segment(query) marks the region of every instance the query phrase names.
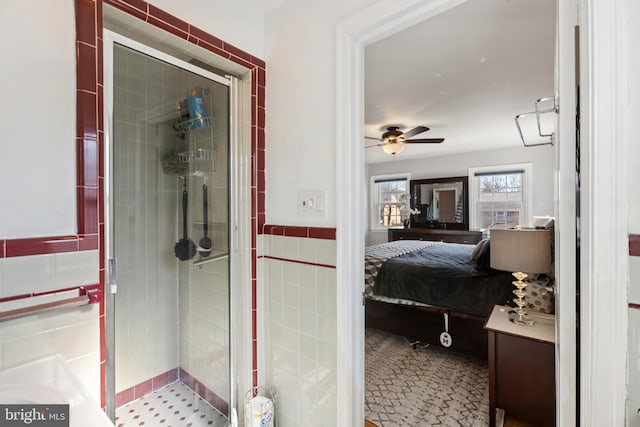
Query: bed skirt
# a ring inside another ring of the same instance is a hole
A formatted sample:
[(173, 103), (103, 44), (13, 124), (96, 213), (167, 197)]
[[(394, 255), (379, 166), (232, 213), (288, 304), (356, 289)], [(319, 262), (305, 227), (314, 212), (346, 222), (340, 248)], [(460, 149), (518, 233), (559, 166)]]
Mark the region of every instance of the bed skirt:
[[(406, 337), (412, 341), (418, 340), (433, 345), (441, 346), (440, 339), (440, 334), (445, 331), (444, 320), (444, 314), (447, 310), (433, 307), (413, 306), (387, 303), (366, 298), (365, 309), (365, 327), (382, 330)], [(484, 328), (487, 319), (483, 317), (450, 311), (448, 321), (452, 344), (448, 349), (475, 356), (484, 360), (488, 360), (488, 337), (487, 332)]]

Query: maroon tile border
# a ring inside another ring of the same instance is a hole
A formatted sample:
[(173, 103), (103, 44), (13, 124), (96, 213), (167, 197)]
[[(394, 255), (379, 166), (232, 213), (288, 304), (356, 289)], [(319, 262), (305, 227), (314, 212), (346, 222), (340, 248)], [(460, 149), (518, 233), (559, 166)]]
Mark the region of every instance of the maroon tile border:
[(115, 399), (116, 401), (116, 407), (122, 406), (145, 395), (157, 390), (179, 379), (179, 368), (175, 368), (170, 370), (142, 382), (120, 392), (116, 393)]
[(328, 227), (317, 227), (295, 226), (275, 225), (267, 224), (263, 226), (262, 234), (296, 237), (301, 237), (334, 240), (336, 239), (336, 229)]
[(271, 256), (267, 255), (262, 255), (264, 256), (259, 256), (259, 258), (269, 259), (281, 261), (297, 263), (312, 266), (330, 268), (334, 269), (337, 267), (334, 265), (316, 263), (299, 260)]
[[(94, 292), (99, 290), (99, 284), (86, 284), (88, 285), (78, 286), (42, 292), (36, 292), (0, 298), (0, 303), (4, 302), (17, 300), (29, 298), (37, 296), (49, 295), (54, 294), (60, 292), (64, 292), (72, 290), (80, 290), (80, 295), (92, 293), (90, 302), (93, 303), (99, 302), (99, 298), (98, 298)], [(101, 295), (100, 293), (96, 294)]]
[(629, 255), (632, 256), (640, 256), (640, 234), (629, 234), (628, 238), (629, 242)]
[(206, 401), (223, 414), (228, 414), (229, 408), (228, 402), (219, 396), (182, 368), (179, 368), (179, 379), (188, 387), (204, 400)]
[(79, 240), (78, 236), (61, 236), (43, 237), (19, 239), (4, 240), (4, 257), (16, 257), (23, 256), (69, 252), (78, 251)]
[(628, 303), (628, 307), (632, 309), (639, 309), (640, 311), (640, 304), (636, 303)]

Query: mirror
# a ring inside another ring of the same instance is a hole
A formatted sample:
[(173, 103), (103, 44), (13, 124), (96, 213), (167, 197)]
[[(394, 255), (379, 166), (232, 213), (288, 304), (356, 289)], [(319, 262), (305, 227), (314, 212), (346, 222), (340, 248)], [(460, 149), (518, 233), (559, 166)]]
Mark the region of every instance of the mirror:
[(418, 209), (420, 213), (411, 216), (411, 227), (468, 230), (468, 176), (432, 179), (410, 180), (411, 209)]

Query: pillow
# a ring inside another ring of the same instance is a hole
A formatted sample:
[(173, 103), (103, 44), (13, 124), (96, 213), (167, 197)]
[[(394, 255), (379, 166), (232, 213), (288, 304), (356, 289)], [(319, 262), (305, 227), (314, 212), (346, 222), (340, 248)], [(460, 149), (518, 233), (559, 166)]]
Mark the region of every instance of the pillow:
[(483, 246), (487, 239), (482, 239), (477, 243), (472, 252), (470, 256), (470, 262), (473, 264), (477, 263), (478, 256), (479, 256)]
[(555, 309), (554, 294), (553, 290), (548, 290), (549, 284), (551, 283), (551, 279), (547, 276), (541, 275), (538, 279), (528, 280), (527, 279), (528, 285), (526, 289), (527, 295), (525, 299), (527, 310), (533, 310), (550, 314), (554, 314)]
[(484, 239), (475, 247), (473, 252), (475, 252), (477, 248), (478, 250), (474, 261), (472, 252), (472, 259), (471, 263), (473, 268), (480, 271), (491, 271), (490, 262), (490, 239)]

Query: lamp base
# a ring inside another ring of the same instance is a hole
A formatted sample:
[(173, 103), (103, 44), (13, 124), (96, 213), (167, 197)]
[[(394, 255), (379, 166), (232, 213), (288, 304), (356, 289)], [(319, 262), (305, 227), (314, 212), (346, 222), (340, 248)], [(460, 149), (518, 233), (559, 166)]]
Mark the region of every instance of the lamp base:
[(509, 320), (513, 323), (518, 325), (527, 326), (531, 326), (535, 324), (535, 320), (532, 319), (527, 316), (527, 313), (518, 313), (518, 309), (510, 309), (508, 315), (509, 313)]

